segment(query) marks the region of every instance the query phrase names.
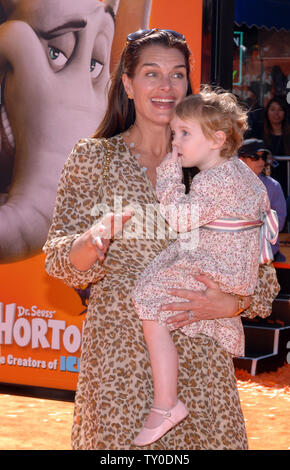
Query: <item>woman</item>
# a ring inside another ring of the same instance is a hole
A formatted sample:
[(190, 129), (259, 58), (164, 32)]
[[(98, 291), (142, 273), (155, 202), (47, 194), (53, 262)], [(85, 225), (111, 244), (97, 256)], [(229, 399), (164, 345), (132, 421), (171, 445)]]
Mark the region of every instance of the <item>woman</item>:
[[(268, 103), (265, 110), (264, 125), (264, 140), (266, 145), (271, 151), (274, 156), (290, 156), (290, 128), (288, 120), (288, 112), (287, 103), (282, 98), (274, 97)], [(281, 184), (286, 199), (288, 194), (287, 189), (287, 169), (286, 162), (279, 161), (277, 167), (273, 166), (271, 173), (271, 176)]]
[[(264, 140), (266, 147), (272, 152), (273, 156), (290, 156), (290, 126), (288, 120), (288, 108), (285, 99), (277, 96), (272, 98), (268, 103), (265, 109), (263, 127), (259, 128), (254, 126), (252, 130), (249, 134), (250, 137), (255, 137)], [(276, 161), (276, 166), (273, 166), (271, 170), (271, 176), (281, 184), (286, 199), (287, 195), (287, 171), (286, 162)]]
[(264, 140), (267, 148), (269, 148), (274, 156), (290, 155), (290, 127), (288, 121), (288, 113), (287, 104), (285, 100), (279, 97), (273, 97), (268, 103), (265, 109), (264, 126)]
[[(81, 141), (75, 147), (65, 166), (60, 182), (52, 226), (44, 249), (47, 255), (46, 267), (49, 273), (74, 286), (93, 282), (90, 300), (83, 333), (81, 365), (76, 396), (72, 441), (73, 449), (133, 449), (133, 439), (144, 420), (152, 398), (152, 382), (150, 365), (141, 325), (131, 302), (131, 295), (135, 282), (145, 267), (174, 237), (168, 230), (164, 238), (159, 217), (148, 217), (142, 225), (143, 232), (134, 237), (133, 229), (126, 237), (115, 236), (110, 243), (105, 230), (110, 229), (111, 215), (106, 215), (91, 229), (96, 219), (95, 205), (101, 202), (103, 208), (111, 209), (117, 205), (116, 198), (122, 196), (122, 207), (131, 206), (140, 218), (140, 207), (144, 213), (156, 203), (154, 187), (157, 167), (169, 149), (171, 136), (169, 122), (175, 105), (187, 94), (191, 92), (189, 78), (189, 62), (190, 52), (183, 36), (176, 32), (163, 30), (147, 30), (129, 35), (125, 49), (111, 86), (107, 113), (94, 138)], [(247, 449), (247, 442), (244, 423), (237, 391), (232, 358), (211, 339), (202, 335), (192, 339), (185, 337), (178, 328), (195, 320), (232, 316), (240, 311), (237, 298), (221, 292), (211, 280), (200, 278), (208, 287), (204, 294), (181, 290), (172, 292), (183, 298), (183, 302), (174, 302), (165, 308), (179, 311), (174, 320), (176, 328), (172, 336), (180, 354), (180, 396), (190, 411), (188, 418), (148, 449)], [(268, 315), (272, 301), (279, 291), (272, 267), (260, 271), (263, 278), (247, 312), (247, 316)], [(146, 232), (148, 220), (153, 221), (154, 234)], [(148, 426), (154, 427), (154, 422), (147, 422)], [(188, 310), (194, 310), (194, 319)]]

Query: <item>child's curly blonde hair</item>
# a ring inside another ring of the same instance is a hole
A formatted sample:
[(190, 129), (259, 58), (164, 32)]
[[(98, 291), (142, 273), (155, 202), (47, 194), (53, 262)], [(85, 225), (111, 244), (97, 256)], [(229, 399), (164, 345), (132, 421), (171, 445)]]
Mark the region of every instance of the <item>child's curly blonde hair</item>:
[(190, 95), (183, 99), (175, 108), (175, 113), (181, 120), (189, 120), (191, 119), (198, 120), (202, 130), (206, 138), (214, 139), (214, 133), (218, 131), (224, 131), (226, 138), (221, 150), (220, 155), (224, 157), (231, 157), (236, 153), (238, 148), (242, 145), (244, 134), (248, 127), (247, 120), (247, 114), (238, 103), (236, 97), (231, 93), (219, 88), (214, 89), (207, 85), (201, 88), (200, 94)]

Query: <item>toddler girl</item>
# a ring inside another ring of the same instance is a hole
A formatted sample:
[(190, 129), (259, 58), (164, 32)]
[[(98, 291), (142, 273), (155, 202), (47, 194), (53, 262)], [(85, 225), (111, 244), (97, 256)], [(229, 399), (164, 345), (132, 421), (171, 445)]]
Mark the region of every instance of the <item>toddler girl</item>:
[[(179, 233), (178, 238), (156, 257), (144, 271), (137, 283), (133, 298), (138, 315), (143, 321), (143, 328), (151, 362), (154, 386), (154, 401), (145, 425), (134, 441), (136, 446), (145, 446), (157, 440), (169, 430), (187, 416), (187, 408), (177, 397), (178, 355), (166, 322), (172, 312), (160, 310), (161, 306), (177, 299), (166, 292), (171, 288), (180, 288), (204, 290), (206, 286), (194, 278), (195, 274), (203, 274), (217, 282), (223, 291), (244, 296), (253, 294), (257, 281), (259, 262), (268, 262), (272, 257), (267, 255), (268, 242), (264, 236), (265, 229), (272, 231), (272, 236), (266, 235), (274, 244), (277, 236), (277, 220), (274, 212), (270, 212), (270, 205), (265, 187), (256, 176), (235, 154), (243, 139), (247, 118), (231, 93), (205, 88), (200, 94), (187, 97), (177, 105), (171, 125), (173, 136), (172, 151), (157, 169), (157, 183), (156, 190), (161, 212), (172, 228)], [(193, 322), (181, 328), (184, 334), (195, 337), (200, 334), (211, 336), (227, 351), (237, 356), (244, 355), (244, 335), (240, 315), (229, 318)], [(185, 188), (182, 182), (182, 167), (197, 167), (200, 171), (193, 179), (189, 194), (185, 194)]]

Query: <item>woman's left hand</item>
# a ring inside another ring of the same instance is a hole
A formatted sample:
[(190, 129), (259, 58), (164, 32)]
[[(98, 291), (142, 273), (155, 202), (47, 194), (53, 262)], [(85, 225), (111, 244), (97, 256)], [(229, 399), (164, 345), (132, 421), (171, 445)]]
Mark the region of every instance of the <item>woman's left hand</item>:
[[(171, 303), (162, 306), (161, 310), (172, 311), (180, 312), (167, 319), (167, 324), (177, 329), (189, 324), (202, 320), (210, 320), (220, 318), (229, 318), (234, 316), (238, 309), (238, 305), (237, 298), (220, 290), (219, 285), (204, 275), (195, 275), (196, 279), (201, 282), (207, 287), (205, 291), (182, 289), (169, 289), (167, 292), (171, 295), (179, 297), (184, 301)], [(250, 297), (249, 297), (245, 307), (246, 309), (250, 303)]]

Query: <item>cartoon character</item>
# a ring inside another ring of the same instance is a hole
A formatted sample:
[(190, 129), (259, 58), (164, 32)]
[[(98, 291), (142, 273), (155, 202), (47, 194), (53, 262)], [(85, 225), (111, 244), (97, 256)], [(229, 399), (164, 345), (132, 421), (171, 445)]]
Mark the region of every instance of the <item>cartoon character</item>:
[[(13, 262), (39, 253), (46, 239), (51, 220), (60, 174), (67, 156), (78, 139), (92, 135), (103, 116), (106, 107), (111, 63), (117, 62), (119, 53), (129, 32), (147, 26), (150, 12), (150, 0), (53, 0), (0, 0), (0, 80), (1, 86), (0, 121), (0, 263)], [(115, 39), (111, 54), (111, 48), (115, 32)]]

